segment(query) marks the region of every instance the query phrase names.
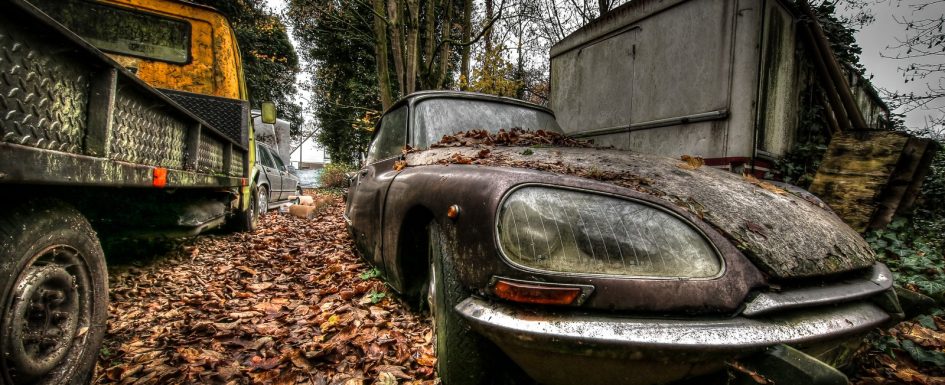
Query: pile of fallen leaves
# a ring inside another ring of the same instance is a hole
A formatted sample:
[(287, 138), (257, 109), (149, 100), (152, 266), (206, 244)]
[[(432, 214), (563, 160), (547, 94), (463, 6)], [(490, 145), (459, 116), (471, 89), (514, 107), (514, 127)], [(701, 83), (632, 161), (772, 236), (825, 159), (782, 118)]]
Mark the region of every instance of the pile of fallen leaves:
[(860, 356), (859, 372), (852, 382), (857, 385), (883, 385), (890, 384), (941, 385), (945, 384), (945, 317), (920, 316), (916, 320), (903, 322), (877, 336), (869, 351)]
[(446, 147), (477, 146), (501, 146), (516, 147), (539, 146), (574, 147), (593, 147), (589, 142), (577, 140), (556, 132), (541, 130), (526, 130), (516, 127), (509, 130), (501, 129), (495, 133), (484, 130), (461, 131), (451, 135), (444, 135), (439, 142), (432, 144), (431, 148)]
[(185, 383), (361, 385), (366, 384), (431, 384), (435, 382), (431, 329), (425, 319), (408, 311), (404, 305), (388, 294), (377, 273), (352, 254), (353, 247), (342, 218), (343, 205), (336, 199), (333, 206), (318, 218), (308, 220), (272, 212), (263, 218), (261, 228), (254, 233), (202, 236), (182, 245), (170, 254), (144, 266), (113, 268), (110, 274), (110, 315), (106, 337), (93, 382), (99, 384), (181, 384)]

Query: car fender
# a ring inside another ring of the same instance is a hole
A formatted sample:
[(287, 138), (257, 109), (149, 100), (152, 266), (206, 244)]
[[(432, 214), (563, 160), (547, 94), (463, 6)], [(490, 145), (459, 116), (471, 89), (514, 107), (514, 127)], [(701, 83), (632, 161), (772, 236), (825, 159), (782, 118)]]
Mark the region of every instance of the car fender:
[[(417, 273), (410, 268), (427, 264), (415, 259), (425, 257), (425, 251), (399, 245), (405, 231), (418, 231), (404, 226), (411, 214), (427, 211), (446, 234), (461, 284), (472, 292), (487, 296), (491, 281), (496, 276), (535, 281), (545, 281), (596, 286), (597, 290), (586, 303), (591, 307), (611, 309), (633, 309), (653, 311), (735, 312), (751, 290), (765, 285), (765, 278), (734, 246), (717, 231), (690, 213), (647, 195), (625, 188), (593, 180), (526, 169), (464, 165), (406, 167), (392, 182), (384, 208), (385, 225), (383, 229), (382, 248), (388, 280), (396, 290), (409, 293), (417, 287)], [(726, 267), (719, 277), (705, 280), (631, 278), (615, 276), (588, 276), (528, 271), (507, 263), (500, 254), (495, 235), (496, 214), (506, 192), (513, 187), (530, 183), (554, 185), (577, 189), (584, 189), (649, 201), (686, 218), (706, 234), (719, 251)], [(451, 205), (461, 208), (458, 217), (451, 219), (446, 216)]]

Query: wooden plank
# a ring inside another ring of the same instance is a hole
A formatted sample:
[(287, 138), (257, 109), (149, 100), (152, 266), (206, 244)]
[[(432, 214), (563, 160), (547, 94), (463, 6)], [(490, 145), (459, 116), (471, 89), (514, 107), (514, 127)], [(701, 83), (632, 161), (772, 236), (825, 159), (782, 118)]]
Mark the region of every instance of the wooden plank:
[(913, 182), (924, 154), (928, 146), (928, 140), (924, 141), (919, 138), (911, 137), (906, 142), (901, 153), (899, 160), (888, 181), (877, 200), (877, 207), (869, 223), (868, 229), (881, 229), (891, 222), (897, 212), (907, 190)]
[(821, 198), (827, 204), (848, 224), (857, 231), (866, 231), (878, 207), (877, 201), (899, 163), (904, 148), (909, 138), (907, 134), (891, 131), (849, 131), (838, 134), (832, 139), (819, 170), (811, 186), (810, 191)]
[(926, 141), (928, 145), (918, 164), (916, 173), (905, 193), (902, 201), (901, 201), (897, 210), (897, 215), (907, 215), (911, 213), (924, 181), (931, 169), (932, 162), (936, 155), (941, 149), (941, 145), (935, 140), (924, 138), (918, 140)]

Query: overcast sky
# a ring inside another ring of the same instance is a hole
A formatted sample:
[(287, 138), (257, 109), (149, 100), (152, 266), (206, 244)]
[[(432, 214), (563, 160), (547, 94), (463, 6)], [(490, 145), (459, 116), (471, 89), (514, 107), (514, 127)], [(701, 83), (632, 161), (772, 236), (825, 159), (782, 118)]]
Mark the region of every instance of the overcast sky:
[[(905, 39), (905, 32), (904, 27), (895, 21), (904, 17), (911, 19), (936, 18), (940, 17), (945, 9), (945, 3), (940, 3), (923, 11), (924, 14), (915, 14), (910, 6), (928, 0), (887, 0), (873, 6), (876, 21), (863, 29), (856, 34), (856, 38), (863, 51), (861, 58), (868, 72), (876, 76), (872, 80), (875, 86), (893, 91), (918, 93), (925, 90), (929, 81), (934, 82), (942, 81), (941, 76), (920, 81), (920, 80), (906, 84), (897, 67), (905, 65), (902, 61), (882, 57), (882, 52), (889, 56), (895, 56), (895, 51), (886, 48), (898, 45), (897, 39)], [(915, 111), (907, 116), (907, 126), (917, 128), (925, 126), (925, 117), (931, 112), (927, 111)]]

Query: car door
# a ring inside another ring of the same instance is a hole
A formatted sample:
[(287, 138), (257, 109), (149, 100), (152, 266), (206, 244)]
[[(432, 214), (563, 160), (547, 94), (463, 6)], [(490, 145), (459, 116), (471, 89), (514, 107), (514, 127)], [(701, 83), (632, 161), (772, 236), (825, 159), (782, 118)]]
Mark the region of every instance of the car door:
[(367, 260), (373, 261), (375, 266), (383, 267), (383, 260), (380, 251), (381, 233), (383, 229), (382, 214), (388, 188), (394, 177), (399, 171), (395, 169), (395, 163), (401, 159), (402, 151), (406, 143), (407, 134), (408, 106), (404, 105), (385, 114), (378, 126), (378, 130), (369, 148), (365, 164), (352, 179), (349, 194), (350, 205), (346, 214), (351, 222), (352, 230), (357, 248)]
[(257, 146), (258, 151), (257, 152), (261, 159), (260, 163), (268, 181), (269, 181), (269, 201), (271, 202), (280, 200), (279, 196), (282, 182), (280, 173), (268, 149), (263, 146)]
[(279, 200), (288, 200), (290, 195), (295, 195), (296, 187), (298, 183), (298, 179), (289, 172), (288, 168), (277, 154), (271, 152), (271, 154), (280, 173), (281, 181), (281, 191)]
[(273, 149), (267, 148), (269, 155), (273, 162), (273, 168), (278, 175), (279, 182), (278, 185), (273, 188), (276, 192), (273, 196), (273, 201), (279, 201), (286, 200), (288, 195), (286, 191), (287, 177), (288, 173), (280, 158)]

